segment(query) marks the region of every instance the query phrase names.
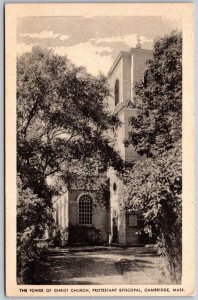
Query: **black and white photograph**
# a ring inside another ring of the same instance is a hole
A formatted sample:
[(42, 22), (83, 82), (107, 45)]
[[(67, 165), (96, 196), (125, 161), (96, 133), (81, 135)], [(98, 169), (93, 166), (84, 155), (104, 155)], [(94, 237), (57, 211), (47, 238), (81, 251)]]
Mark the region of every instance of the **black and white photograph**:
[[(7, 87), (6, 92), (6, 133), (7, 203), (6, 262), (15, 282), (15, 289), (12, 293), (11, 277), (7, 278), (9, 289), (8, 295), (33, 296), (72, 296), (105, 296), (188, 295), (192, 294), (194, 289), (193, 264), (193, 207), (194, 203), (193, 188), (193, 82), (186, 88), (188, 81), (193, 81), (193, 70), (187, 70), (187, 48), (189, 52), (189, 67), (193, 65), (193, 33), (189, 34), (193, 21), (193, 8), (191, 4), (178, 4), (178, 14), (174, 9), (174, 4), (160, 5), (125, 4), (127, 9), (122, 5), (106, 4), (60, 5), (53, 11), (51, 4), (35, 5), (7, 5), (6, 48)], [(185, 14), (190, 23), (187, 30), (184, 25)], [(14, 25), (9, 27), (11, 15), (15, 15)], [(13, 26), (15, 37), (13, 47), (11, 40)], [(186, 265), (191, 265), (191, 271), (186, 274)], [(20, 15), (20, 9), (24, 8), (25, 13)], [(14, 57), (12, 64), (8, 57)], [(187, 218), (191, 220), (186, 227)], [(14, 268), (10, 270), (12, 260)]]

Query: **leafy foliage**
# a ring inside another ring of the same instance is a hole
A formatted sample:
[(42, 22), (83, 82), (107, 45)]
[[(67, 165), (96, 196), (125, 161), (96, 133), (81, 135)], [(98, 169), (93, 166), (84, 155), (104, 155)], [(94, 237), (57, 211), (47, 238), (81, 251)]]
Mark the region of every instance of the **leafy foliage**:
[(111, 140), (104, 134), (108, 130), (115, 130), (119, 124), (118, 119), (107, 111), (104, 99), (109, 96), (108, 84), (103, 76), (98, 77), (94, 77), (86, 73), (84, 69), (75, 67), (65, 58), (54, 54), (50, 51), (45, 50), (35, 47), (31, 53), (27, 53), (18, 59), (17, 66), (17, 110), (18, 132), (18, 171), (25, 184), (41, 197), (50, 201), (52, 193), (46, 184), (46, 178), (51, 175), (59, 172), (72, 170), (72, 163), (75, 158), (79, 162), (91, 157), (95, 159), (102, 158), (104, 165), (108, 162), (118, 168), (121, 167), (122, 162), (118, 155), (110, 145)]
[(158, 236), (160, 250), (167, 258), (171, 268), (172, 273), (177, 277), (181, 270), (182, 250), (182, 175), (181, 152), (180, 144), (177, 148), (170, 150), (157, 158), (149, 158), (144, 161), (136, 163), (134, 169), (126, 171), (124, 179), (125, 186), (124, 191), (125, 207), (127, 210), (138, 211), (142, 211), (145, 222), (145, 226), (149, 224), (153, 225)]
[(63, 247), (67, 245), (68, 245), (69, 232), (69, 228), (68, 227), (62, 228), (63, 227), (56, 225), (58, 224), (54, 224), (53, 229), (51, 232), (50, 240), (50, 244), (55, 247)]
[(70, 245), (81, 243), (80, 244), (96, 245), (100, 245), (104, 243), (103, 238), (102, 240), (102, 235), (101, 231), (93, 226), (72, 225), (71, 225), (69, 225), (69, 239), (68, 241)]
[(137, 116), (131, 119), (132, 132), (128, 142), (133, 144), (136, 148), (138, 153), (144, 156), (145, 160), (134, 162), (133, 167), (127, 169), (123, 179), (125, 183), (123, 197), (126, 209), (134, 211), (142, 211), (146, 226), (152, 225), (158, 237), (158, 248), (164, 255), (167, 260), (171, 273), (176, 281), (179, 282), (181, 278), (182, 258), (182, 149), (181, 145), (182, 129), (182, 60), (182, 39), (180, 33), (174, 32), (170, 35), (157, 41), (154, 46), (154, 53), (153, 58), (148, 64), (148, 68), (145, 74), (145, 81), (136, 86), (136, 100)]
[(17, 169), (21, 182), (18, 188), (18, 215), (17, 219), (18, 239), (18, 251), (19, 273), (25, 270), (25, 266), (39, 258), (41, 253), (35, 240), (42, 239), (46, 226), (52, 222), (52, 196), (62, 192), (66, 183), (68, 187), (78, 181), (81, 174), (76, 174), (76, 169), (86, 172), (91, 179), (98, 160), (104, 170), (108, 163), (118, 169), (122, 169), (122, 160), (112, 146), (111, 141), (106, 134), (107, 130), (114, 132), (120, 123), (116, 116), (112, 116), (107, 110), (105, 100), (109, 95), (109, 86), (104, 76), (94, 77), (87, 73), (84, 68), (75, 67), (67, 58), (56, 55), (52, 52), (35, 46), (31, 52), (23, 55), (17, 59)]
[(148, 67), (144, 77), (144, 82), (139, 83), (135, 88), (135, 95), (137, 113), (137, 117), (132, 117), (131, 122), (133, 129), (130, 137), (130, 141), (136, 148), (137, 152), (141, 155), (145, 155), (148, 157), (154, 156), (175, 147), (177, 141), (181, 139), (182, 129), (181, 131), (182, 121), (182, 38), (181, 33), (174, 32), (170, 35), (160, 39), (155, 43), (154, 48), (153, 59), (148, 62)]
[(37, 261), (42, 254), (43, 249), (39, 248), (36, 240), (43, 238), (43, 234), (47, 226), (51, 224), (52, 220), (52, 212), (46, 205), (45, 201), (39, 198), (33, 193), (31, 189), (24, 187), (19, 177), (18, 176), (17, 185), (17, 190), (18, 194), (17, 203), (17, 266), (18, 276), (22, 282), (30, 277), (32, 277), (34, 268), (32, 268), (36, 259)]

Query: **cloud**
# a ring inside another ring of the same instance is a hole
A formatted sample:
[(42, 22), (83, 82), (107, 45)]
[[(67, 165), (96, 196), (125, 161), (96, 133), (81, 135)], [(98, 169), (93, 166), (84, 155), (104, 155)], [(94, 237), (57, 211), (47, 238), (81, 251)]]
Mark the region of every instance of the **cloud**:
[[(121, 42), (127, 44), (127, 46), (131, 47), (135, 47), (137, 43), (137, 34), (135, 33), (133, 34), (117, 35), (103, 38), (97, 39), (94, 38), (90, 39), (91, 42), (95, 44), (99, 44), (104, 43), (108, 44), (116, 42)], [(154, 40), (150, 39), (149, 39), (142, 35), (139, 36), (141, 44), (145, 43), (146, 42), (151, 42)]]
[(17, 46), (16, 53), (17, 51), (17, 56), (19, 56), (25, 53), (26, 52), (30, 52), (32, 49), (32, 47), (37, 45), (39, 44), (34, 43), (36, 44), (28, 44), (22, 43), (18, 43)]
[[(135, 33), (133, 34), (117, 35), (98, 39), (94, 38), (89, 39), (88, 41), (79, 43), (72, 46), (62, 46), (53, 48), (56, 54), (65, 55), (74, 63), (79, 66), (84, 65), (87, 69), (87, 71), (95, 75), (96, 75), (100, 72), (107, 74), (113, 62), (112, 53), (115, 49), (112, 43), (125, 43), (129, 47), (135, 47), (137, 43), (137, 34)], [(142, 35), (139, 37), (142, 43), (154, 41), (149, 39)]]
[(70, 35), (60, 35), (59, 38), (61, 40), (68, 40), (70, 37)]
[(55, 33), (52, 31), (43, 31), (39, 33), (28, 33), (20, 34), (21, 37), (25, 37), (34, 38), (32, 39), (36, 38), (41, 39), (52, 38), (56, 38), (60, 35), (56, 33)]
[[(68, 46), (48, 47), (48, 49), (53, 49), (55, 53), (63, 56), (67, 56), (72, 62), (78, 66), (85, 66), (88, 72), (92, 73), (94, 75), (98, 75), (99, 72), (105, 73), (106, 75), (113, 61), (112, 60), (111, 53), (113, 49), (109, 47), (94, 45), (89, 41), (88, 42), (76, 44), (72, 46)], [(17, 56), (19, 56), (26, 52), (30, 52), (33, 46), (40, 45), (37, 43), (27, 44), (23, 42), (17, 44)]]
[(39, 33), (26, 33), (20, 34), (21, 37), (25, 37), (35, 39), (52, 39), (59, 38), (61, 40), (66, 40), (70, 38), (70, 36), (68, 35), (62, 35), (58, 33), (54, 33), (53, 31), (43, 31)]
[[(78, 43), (68, 47), (67, 42), (66, 42), (61, 46), (57, 46), (51, 42), (48, 47), (48, 49), (53, 49), (55, 53), (60, 55), (67, 56), (72, 62), (78, 66), (85, 66), (88, 72), (93, 73), (91, 74), (96, 75), (100, 72), (107, 74), (113, 62), (113, 57), (118, 54), (117, 50), (119, 51), (123, 49), (123, 43), (126, 45), (125, 50), (129, 49), (131, 47), (135, 47), (137, 43), (137, 34), (135, 33), (133, 34), (117, 35), (113, 36), (109, 36), (102, 38), (92, 38), (87, 41)], [(66, 41), (71, 37), (65, 34), (56, 34), (52, 31), (43, 31), (39, 33), (29, 34), (23, 34), (24, 37), (27, 36), (34, 38), (58, 38), (63, 41)], [(21, 43), (17, 45), (17, 55), (21, 55), (25, 52), (30, 51), (34, 45), (41, 44), (38, 42), (34, 44), (29, 44)], [(142, 35), (141, 34), (140, 39), (142, 44), (153, 41)]]
[[(94, 45), (90, 41), (86, 41), (88, 42), (76, 44), (72, 46), (66, 47), (65, 46), (55, 47), (52, 48), (55, 52), (56, 53), (60, 55), (65, 55), (75, 64), (79, 66), (84, 66), (86, 67), (88, 72), (92, 73), (94, 75), (98, 75), (99, 72), (105, 73), (106, 75), (112, 63), (112, 60), (111, 53), (113, 49), (109, 47)], [(105, 53), (106, 55), (103, 54)]]

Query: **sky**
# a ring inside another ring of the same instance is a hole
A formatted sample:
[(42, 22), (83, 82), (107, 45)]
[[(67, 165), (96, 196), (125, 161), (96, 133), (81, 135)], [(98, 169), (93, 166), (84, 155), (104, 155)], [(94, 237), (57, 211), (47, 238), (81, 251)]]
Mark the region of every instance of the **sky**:
[(124, 16), (120, 17), (104, 16), (81, 17), (76, 16), (72, 17), (30, 17), (18, 18), (17, 23), (17, 57), (26, 52), (31, 50), (34, 45), (38, 45), (52, 50), (56, 53), (68, 57), (75, 65), (86, 67), (87, 71), (94, 75), (98, 75), (100, 72), (106, 75), (120, 51), (129, 51), (130, 47), (135, 47), (137, 43), (137, 36), (139, 36), (143, 49), (152, 49), (155, 40), (168, 34), (174, 30), (181, 30), (181, 24), (179, 19), (171, 19), (163, 17)]

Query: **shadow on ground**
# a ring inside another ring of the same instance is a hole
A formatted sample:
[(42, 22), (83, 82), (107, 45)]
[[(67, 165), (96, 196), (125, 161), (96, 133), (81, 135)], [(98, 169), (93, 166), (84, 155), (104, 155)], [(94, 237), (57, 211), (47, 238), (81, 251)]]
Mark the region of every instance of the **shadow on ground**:
[(32, 284), (57, 285), (64, 284), (68, 285), (93, 284), (168, 284), (168, 279), (164, 277), (164, 275), (160, 273), (161, 263), (161, 258), (151, 251), (149, 252), (142, 248), (139, 250), (130, 248), (132, 249), (123, 249), (104, 251), (100, 250), (92, 252), (79, 251), (75, 252), (61, 251), (52, 251), (48, 253), (46, 261), (35, 266), (35, 275)]

